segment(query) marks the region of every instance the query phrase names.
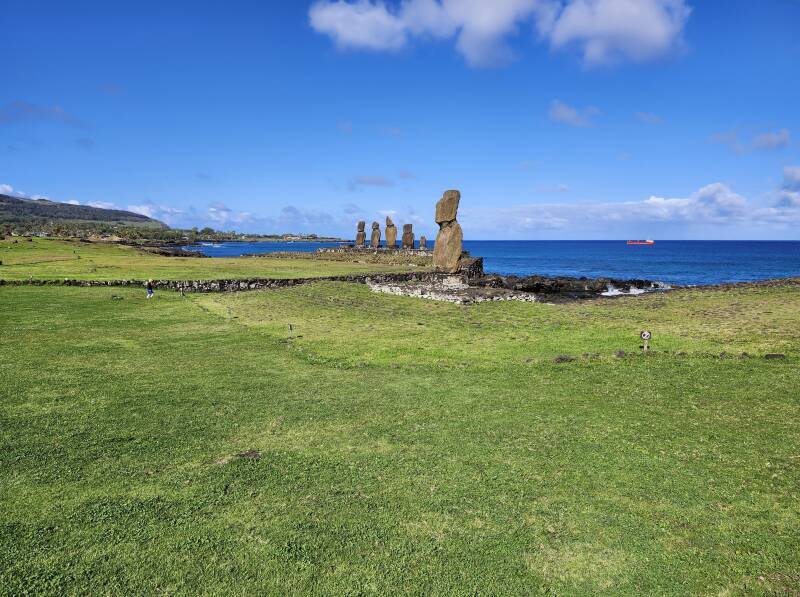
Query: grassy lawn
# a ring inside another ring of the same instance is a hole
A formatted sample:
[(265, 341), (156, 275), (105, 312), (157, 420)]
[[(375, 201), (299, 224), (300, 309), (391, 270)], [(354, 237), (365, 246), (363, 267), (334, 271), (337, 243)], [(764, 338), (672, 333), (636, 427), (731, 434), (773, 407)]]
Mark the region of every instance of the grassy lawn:
[[(567, 305), (492, 303), (466, 307), (377, 294), (360, 285), (321, 283), (279, 291), (187, 296), (161, 291), (149, 302), (138, 289), (0, 286), (0, 330), (4, 339), (0, 383), (0, 594), (42, 593), (327, 594), (440, 593), (547, 594), (793, 594), (800, 591), (800, 291), (797, 287), (691, 291)], [(653, 354), (637, 354), (639, 329), (653, 330)], [(554, 363), (559, 353), (577, 357), (574, 362)], [(766, 352), (785, 352), (783, 360), (765, 360)]]
[(35, 238), (30, 242), (23, 239), (9, 237), (0, 242), (0, 279), (14, 280), (25, 279), (58, 279), (65, 278), (102, 280), (125, 279), (209, 279), (317, 277), (386, 272), (409, 271), (409, 266), (305, 259), (269, 258), (196, 258), (166, 257), (142, 252), (136, 249), (115, 244), (74, 242)]

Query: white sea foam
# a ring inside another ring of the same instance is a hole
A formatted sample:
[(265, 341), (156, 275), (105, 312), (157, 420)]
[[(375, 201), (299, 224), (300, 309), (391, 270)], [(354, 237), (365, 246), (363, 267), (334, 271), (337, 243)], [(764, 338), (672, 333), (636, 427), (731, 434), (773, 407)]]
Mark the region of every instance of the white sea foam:
[(648, 291), (639, 288), (631, 287), (627, 292), (618, 288), (611, 284), (609, 284), (606, 291), (600, 294), (604, 296), (640, 295)]

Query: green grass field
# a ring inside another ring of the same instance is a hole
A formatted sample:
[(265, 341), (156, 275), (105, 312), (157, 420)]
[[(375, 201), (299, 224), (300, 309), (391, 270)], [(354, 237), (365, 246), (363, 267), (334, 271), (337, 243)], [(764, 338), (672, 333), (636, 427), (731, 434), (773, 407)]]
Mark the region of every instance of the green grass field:
[(273, 258), (196, 258), (166, 257), (143, 252), (134, 248), (108, 243), (86, 243), (34, 238), (30, 243), (24, 239), (10, 237), (0, 241), (0, 279), (15, 280), (34, 278), (38, 280), (71, 278), (89, 280), (142, 279), (207, 279), (268, 278), (277, 279), (407, 271), (409, 266), (372, 263), (339, 262), (326, 260)]
[[(0, 593), (102, 594), (609, 594), (797, 594), (800, 589), (800, 287), (701, 290), (563, 305), (500, 303), (461, 306), (372, 293), (364, 285), (318, 283), (286, 290), (186, 296), (160, 291), (148, 302), (140, 289), (0, 286), (0, 327), (5, 345), (0, 360)], [(638, 332), (645, 327), (653, 330), (653, 354), (640, 354)], [(786, 354), (780, 361), (763, 358), (772, 351)], [(573, 362), (554, 363), (561, 354), (577, 357)]]

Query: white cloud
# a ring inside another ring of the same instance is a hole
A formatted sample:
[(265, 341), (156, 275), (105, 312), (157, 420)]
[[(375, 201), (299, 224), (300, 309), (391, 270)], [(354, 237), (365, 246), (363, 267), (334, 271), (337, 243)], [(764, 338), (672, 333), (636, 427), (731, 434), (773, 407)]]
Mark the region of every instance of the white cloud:
[(778, 209), (795, 208), (800, 209), (800, 191), (782, 190), (778, 192), (778, 197), (775, 203), (774, 207)]
[(110, 202), (100, 201), (95, 201), (93, 202), (88, 202), (86, 205), (97, 208), (106, 209), (120, 209), (116, 205)]
[(155, 219), (165, 223), (171, 226), (182, 220), (188, 214), (185, 210), (178, 208), (146, 202), (142, 204), (136, 204), (128, 205), (125, 210)]
[(740, 140), (739, 131), (735, 130), (712, 134), (709, 138), (709, 142), (728, 146), (732, 150), (737, 153), (743, 153), (755, 150), (775, 150), (785, 148), (789, 146), (791, 142), (791, 133), (788, 129), (784, 128), (777, 131), (768, 131), (754, 135), (749, 143)]
[(505, 36), (516, 33), (519, 24), (528, 19), (545, 3), (534, 0), (495, 0), (488, 2), (477, 0), (444, 0), (442, 6), (451, 27), (458, 31), (456, 45), (457, 49), (471, 66), (484, 67), (507, 63), (514, 55), (504, 40)]
[(218, 202), (210, 205), (205, 212), (206, 220), (211, 222), (215, 225), (222, 226), (233, 226), (254, 223), (258, 218), (251, 213), (243, 211), (237, 211), (230, 208), (222, 203)]
[(701, 188), (690, 197), (690, 213), (689, 217), (694, 218), (698, 217), (707, 221), (720, 220), (727, 221), (748, 216), (746, 199), (732, 191), (728, 186), (722, 183), (714, 183)]
[(800, 167), (794, 166), (792, 167), (785, 167), (783, 171), (784, 176), (782, 186), (778, 191), (774, 207), (778, 209), (795, 208), (800, 209)]
[(155, 217), (155, 206), (151, 205), (131, 205), (127, 206), (127, 211), (153, 218)]
[(601, 234), (610, 230), (629, 229), (644, 230), (663, 229), (678, 230), (689, 227), (720, 228), (800, 224), (800, 193), (783, 191), (773, 205), (764, 207), (752, 204), (724, 183), (715, 183), (704, 186), (684, 199), (653, 196), (637, 201), (615, 202), (541, 203), (504, 208), (474, 209), (464, 208), (459, 214), (459, 219), (470, 234), (504, 235), (530, 237), (538, 231), (560, 231), (565, 236), (574, 236), (587, 231), (595, 231)]
[(785, 167), (783, 171), (784, 176), (784, 180), (783, 184), (784, 188), (791, 189), (800, 190), (800, 166), (795, 166), (791, 167)]
[(554, 48), (577, 47), (582, 53), (586, 64), (592, 65), (626, 59), (638, 62), (659, 57), (681, 46), (683, 28), (691, 10), (684, 0), (491, 0), (402, 0), (399, 4), (390, 5), (380, 0), (317, 0), (309, 10), (310, 25), (315, 31), (330, 36), (339, 47), (385, 51), (401, 50), (414, 38), (455, 39), (456, 48), (471, 66), (484, 67), (505, 63), (514, 56), (505, 39), (525, 28), (533, 29)]
[(361, 0), (352, 4), (340, 1), (330, 2), (319, 2), (311, 6), (309, 13), (310, 24), (316, 31), (330, 35), (340, 47), (352, 47), (376, 50), (397, 50), (405, 45), (407, 37), (407, 25), (399, 18), (390, 12), (384, 4)]
[(791, 141), (791, 135), (789, 130), (784, 128), (776, 132), (767, 132), (757, 135), (753, 140), (752, 144), (754, 149), (767, 149), (765, 150), (778, 149), (788, 147)]
[(587, 127), (591, 126), (591, 118), (600, 112), (597, 108), (591, 107), (580, 109), (571, 106), (555, 98), (551, 103), (549, 111), (549, 115), (552, 120), (570, 125), (576, 127)]
[(64, 203), (66, 203), (72, 205), (80, 205), (80, 202), (76, 200), (72, 199), (74, 200), (69, 200)]
[(692, 9), (683, 0), (572, 0), (567, 2), (547, 35), (555, 49), (576, 44), (581, 50), (587, 65), (603, 64), (623, 60), (642, 62), (663, 56), (682, 44), (681, 34)]
[(3, 194), (19, 198), (27, 198), (27, 194), (25, 192), (15, 189), (12, 185), (6, 184), (0, 184), (0, 194)]

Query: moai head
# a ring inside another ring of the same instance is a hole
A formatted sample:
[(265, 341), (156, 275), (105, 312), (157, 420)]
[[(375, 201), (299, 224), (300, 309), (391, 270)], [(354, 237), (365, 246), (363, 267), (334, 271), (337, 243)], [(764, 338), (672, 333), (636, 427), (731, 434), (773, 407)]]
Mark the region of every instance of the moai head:
[(447, 190), (436, 204), (436, 209), (435, 220), (437, 224), (441, 224), (452, 221), (455, 221), (460, 200), (460, 192), (457, 190)]

